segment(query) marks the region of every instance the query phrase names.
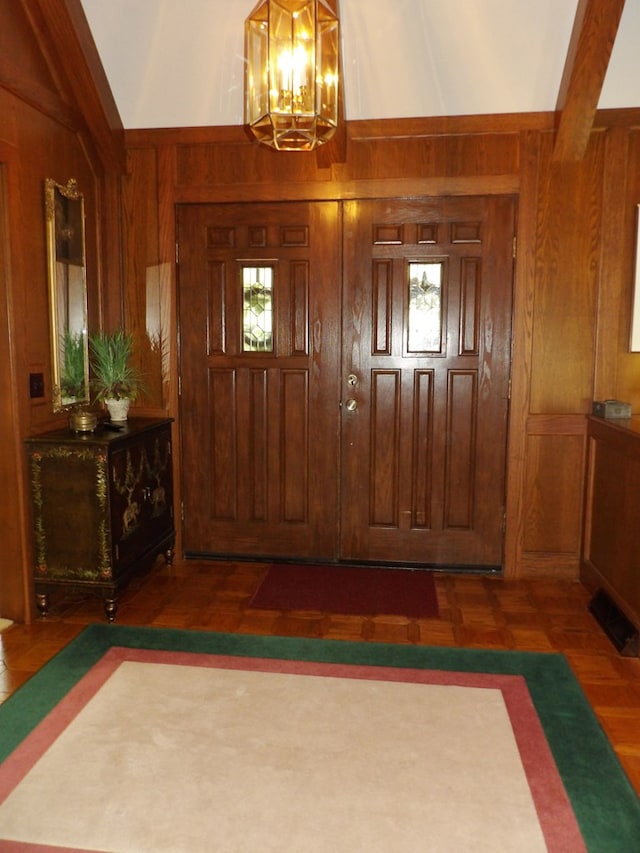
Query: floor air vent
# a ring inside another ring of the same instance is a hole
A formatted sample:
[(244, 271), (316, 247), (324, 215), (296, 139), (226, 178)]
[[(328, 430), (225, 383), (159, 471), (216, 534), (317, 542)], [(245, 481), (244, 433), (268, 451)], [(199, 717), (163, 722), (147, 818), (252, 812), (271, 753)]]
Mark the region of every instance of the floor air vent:
[(599, 590), (594, 596), (589, 604), (589, 610), (594, 616), (616, 648), (624, 656), (638, 656), (640, 652), (639, 646), (638, 631), (635, 627), (603, 590)]

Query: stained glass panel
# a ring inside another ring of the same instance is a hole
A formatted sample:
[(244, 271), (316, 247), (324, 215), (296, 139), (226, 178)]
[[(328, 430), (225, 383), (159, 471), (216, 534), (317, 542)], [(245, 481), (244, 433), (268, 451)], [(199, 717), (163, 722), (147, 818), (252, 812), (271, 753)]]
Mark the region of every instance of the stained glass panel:
[(408, 352), (440, 352), (442, 348), (442, 284), (443, 262), (409, 262), (408, 267), (409, 289), (408, 330)]
[(243, 267), (243, 352), (273, 352), (273, 267)]

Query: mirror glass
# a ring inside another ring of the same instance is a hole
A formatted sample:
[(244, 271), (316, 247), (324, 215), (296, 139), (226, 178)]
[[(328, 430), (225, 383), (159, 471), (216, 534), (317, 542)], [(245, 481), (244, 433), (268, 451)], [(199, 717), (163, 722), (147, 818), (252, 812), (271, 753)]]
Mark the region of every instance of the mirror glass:
[(85, 261), (84, 200), (73, 178), (64, 186), (50, 179), (45, 179), (45, 198), (51, 333), (53, 408), (57, 412), (89, 402), (89, 372), (87, 318), (87, 295)]
[(635, 277), (633, 291), (633, 299), (631, 317), (630, 351), (635, 353), (640, 352), (640, 204), (638, 204), (636, 210), (636, 225), (635, 266)]

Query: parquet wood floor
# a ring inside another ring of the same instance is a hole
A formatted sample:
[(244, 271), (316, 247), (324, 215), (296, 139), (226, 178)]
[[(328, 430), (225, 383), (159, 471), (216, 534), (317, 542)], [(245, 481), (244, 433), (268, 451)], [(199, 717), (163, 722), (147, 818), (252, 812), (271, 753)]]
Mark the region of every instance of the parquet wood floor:
[[(248, 602), (266, 570), (265, 564), (185, 561), (168, 568), (160, 560), (149, 575), (134, 580), (120, 596), (117, 623), (123, 624), (347, 640), (564, 653), (635, 788), (640, 795), (640, 658), (621, 657), (587, 609), (590, 593), (578, 582), (543, 580), (506, 581), (498, 577), (437, 573), (436, 582), (440, 612), (439, 619), (419, 620), (396, 617), (369, 618), (317, 612), (280, 612), (249, 609)], [(90, 622), (104, 621), (102, 603), (99, 598), (54, 594), (49, 616), (30, 625), (14, 625), (0, 634), (0, 701), (12, 693)]]

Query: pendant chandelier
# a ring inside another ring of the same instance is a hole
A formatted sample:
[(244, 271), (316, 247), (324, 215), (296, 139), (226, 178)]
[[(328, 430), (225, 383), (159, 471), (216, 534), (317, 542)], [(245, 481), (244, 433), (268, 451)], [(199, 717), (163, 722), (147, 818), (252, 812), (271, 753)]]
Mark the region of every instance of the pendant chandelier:
[(339, 25), (337, 16), (323, 0), (260, 0), (245, 22), (245, 120), (258, 141), (278, 150), (291, 151), (309, 151), (329, 140), (337, 129), (338, 115)]

